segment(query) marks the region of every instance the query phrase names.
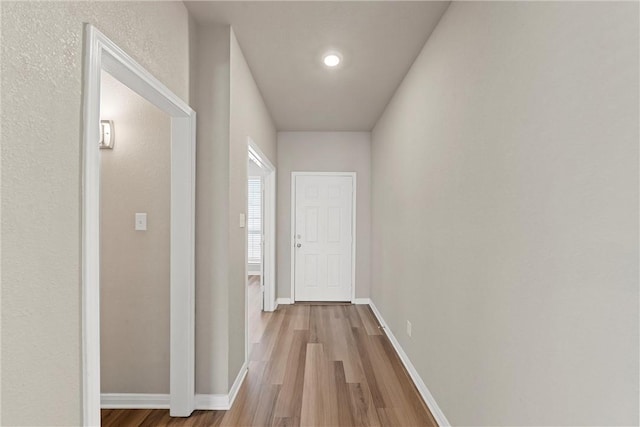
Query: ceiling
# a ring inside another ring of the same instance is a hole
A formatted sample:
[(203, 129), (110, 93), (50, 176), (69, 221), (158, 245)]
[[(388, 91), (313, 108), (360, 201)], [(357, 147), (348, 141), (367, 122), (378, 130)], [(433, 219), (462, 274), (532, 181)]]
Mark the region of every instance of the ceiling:
[[(426, 1), (356, 1), (349, 2), (327, 1), (258, 1), (254, 2), (234, 1), (195, 1), (184, 3), (199, 24), (228, 24), (232, 26), (251, 71), (279, 131), (366, 131), (371, 130), (450, 2)], [(322, 55), (333, 50), (340, 52), (344, 61), (335, 69), (329, 69), (322, 64)]]

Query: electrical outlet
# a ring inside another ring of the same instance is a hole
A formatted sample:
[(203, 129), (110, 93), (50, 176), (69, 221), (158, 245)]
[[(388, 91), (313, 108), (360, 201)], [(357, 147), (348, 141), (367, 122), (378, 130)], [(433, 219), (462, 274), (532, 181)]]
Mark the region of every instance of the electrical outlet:
[(407, 320), (406, 331), (408, 336), (411, 337), (412, 335), (412, 326), (411, 322)]

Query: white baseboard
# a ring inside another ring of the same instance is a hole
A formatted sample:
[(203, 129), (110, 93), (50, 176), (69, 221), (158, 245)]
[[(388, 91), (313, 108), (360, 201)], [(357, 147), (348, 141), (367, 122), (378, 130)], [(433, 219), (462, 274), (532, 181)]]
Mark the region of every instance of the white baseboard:
[(227, 410), (230, 408), (229, 401), (229, 394), (195, 394), (195, 410)]
[[(101, 396), (101, 408), (106, 409), (170, 409), (170, 394), (149, 394), (127, 393), (103, 393)], [(195, 410), (229, 410), (233, 404), (240, 388), (246, 376), (249, 364), (245, 363), (238, 374), (228, 394), (195, 394)]]
[(372, 310), (386, 334), (418, 390), (428, 407), (436, 421), (440, 427), (450, 427), (451, 425), (438, 405), (422, 379), (406, 354), (398, 341), (384, 320), (381, 314), (373, 302), (372, 300), (369, 304)]
[(237, 376), (228, 394), (196, 394), (195, 401), (195, 410), (229, 410), (233, 404), (240, 388), (245, 378), (248, 371), (248, 364), (246, 361)]
[[(356, 298), (351, 301), (353, 304), (362, 305), (370, 305), (371, 303), (371, 299), (369, 298)], [(278, 305), (285, 305), (292, 304), (291, 298), (277, 298), (276, 303)]]
[(238, 374), (229, 392), (229, 410), (234, 402), (236, 398), (240, 388), (245, 379), (248, 372), (248, 362), (246, 359)]
[(154, 394), (132, 393), (101, 393), (101, 408), (106, 409), (169, 409), (170, 398), (169, 394)]

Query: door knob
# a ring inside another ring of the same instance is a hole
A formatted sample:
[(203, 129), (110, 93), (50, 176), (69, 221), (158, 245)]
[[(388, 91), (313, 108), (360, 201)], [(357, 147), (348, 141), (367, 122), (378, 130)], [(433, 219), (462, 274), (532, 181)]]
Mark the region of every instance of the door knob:
[(301, 243), (297, 243), (296, 247), (297, 245), (297, 248), (300, 248), (302, 246)]

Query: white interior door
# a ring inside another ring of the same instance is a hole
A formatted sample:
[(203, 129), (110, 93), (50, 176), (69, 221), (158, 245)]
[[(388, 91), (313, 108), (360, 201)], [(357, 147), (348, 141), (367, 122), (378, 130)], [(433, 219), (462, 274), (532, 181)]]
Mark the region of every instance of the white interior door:
[(297, 175), (295, 181), (294, 275), (295, 301), (351, 301), (352, 283), (353, 191), (354, 187), (353, 176), (319, 175)]

